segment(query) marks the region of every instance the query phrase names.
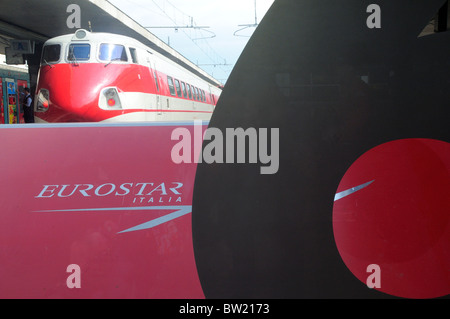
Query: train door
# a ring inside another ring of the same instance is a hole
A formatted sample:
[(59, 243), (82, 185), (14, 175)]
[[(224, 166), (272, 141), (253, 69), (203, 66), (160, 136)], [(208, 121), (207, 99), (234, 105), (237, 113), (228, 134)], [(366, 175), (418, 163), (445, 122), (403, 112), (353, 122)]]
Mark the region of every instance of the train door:
[(6, 92), (7, 99), (6, 99), (8, 106), (6, 114), (6, 122), (10, 124), (15, 124), (19, 123), (20, 106), (18, 100), (16, 84), (14, 79), (5, 78)]
[(158, 111), (157, 113), (158, 115), (162, 115), (162, 109), (160, 93), (160, 87), (158, 79), (157, 73), (154, 62), (152, 70), (155, 82), (157, 88), (156, 101), (156, 106)]
[(5, 113), (3, 97), (3, 80), (4, 79), (0, 78), (0, 124), (6, 124), (5, 121)]
[(155, 82), (156, 90), (156, 99), (155, 101), (157, 113), (156, 113), (158, 117), (162, 116), (163, 112), (162, 111), (162, 106), (160, 92), (161, 89), (155, 64), (154, 60), (151, 57), (152, 52), (147, 52), (150, 54), (147, 58), (148, 67), (149, 67), (152, 76)]

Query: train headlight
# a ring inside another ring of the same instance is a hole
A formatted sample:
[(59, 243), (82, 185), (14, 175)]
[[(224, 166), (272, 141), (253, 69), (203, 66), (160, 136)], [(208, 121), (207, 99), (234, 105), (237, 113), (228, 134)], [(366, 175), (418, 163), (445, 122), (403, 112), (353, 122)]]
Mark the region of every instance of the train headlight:
[(48, 110), (50, 102), (50, 95), (48, 90), (46, 89), (40, 89), (35, 103), (35, 111), (38, 112), (45, 112)]
[(75, 32), (75, 37), (80, 40), (85, 38), (87, 35), (87, 31), (83, 30), (84, 29), (80, 29)]
[(101, 91), (99, 101), (99, 107), (103, 109), (110, 110), (115, 110), (120, 109), (122, 108), (119, 95), (117, 88), (113, 87), (115, 88), (106, 88)]
[(107, 98), (113, 98), (115, 97), (117, 92), (115, 88), (108, 88), (110, 89), (106, 89), (105, 88), (104, 93)]

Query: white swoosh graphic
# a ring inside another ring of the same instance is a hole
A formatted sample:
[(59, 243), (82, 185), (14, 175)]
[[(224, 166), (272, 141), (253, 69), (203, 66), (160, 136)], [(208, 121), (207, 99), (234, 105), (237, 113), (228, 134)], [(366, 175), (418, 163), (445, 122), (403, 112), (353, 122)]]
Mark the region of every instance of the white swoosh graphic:
[(166, 215), (128, 229), (118, 232), (118, 234), (123, 233), (141, 230), (149, 229), (183, 216), (192, 212), (192, 206), (144, 206), (142, 207), (127, 207), (105, 208), (99, 208), (77, 209), (52, 210), (48, 210), (36, 211), (34, 212), (88, 212), (111, 211), (119, 211), (142, 210), (175, 210), (175, 212)]
[(335, 195), (334, 201), (336, 201), (348, 196), (356, 192), (365, 188), (374, 182), (374, 180), (371, 181), (358, 186), (350, 188), (350, 189), (337, 193)]

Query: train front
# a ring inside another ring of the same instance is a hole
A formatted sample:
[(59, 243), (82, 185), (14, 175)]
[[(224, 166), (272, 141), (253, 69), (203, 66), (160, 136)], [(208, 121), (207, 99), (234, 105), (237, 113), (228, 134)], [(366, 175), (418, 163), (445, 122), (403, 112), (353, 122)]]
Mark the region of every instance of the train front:
[[(36, 122), (97, 122), (109, 119), (124, 113), (120, 102), (118, 84), (130, 78), (131, 67), (125, 45), (114, 44), (103, 36), (104, 41), (100, 42), (94, 38), (94, 34), (81, 29), (72, 35), (66, 35), (50, 39), (44, 44), (35, 99), (35, 112)], [(95, 37), (99, 37), (99, 33)]]

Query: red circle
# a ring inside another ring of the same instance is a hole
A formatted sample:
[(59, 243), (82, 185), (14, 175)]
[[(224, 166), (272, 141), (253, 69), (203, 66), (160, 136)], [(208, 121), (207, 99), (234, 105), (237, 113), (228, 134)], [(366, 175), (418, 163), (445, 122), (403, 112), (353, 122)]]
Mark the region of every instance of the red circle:
[(405, 139), (386, 143), (376, 147), (361, 156), (348, 170), (339, 184), (333, 210), (333, 227), (336, 244), (342, 259), (351, 272), (366, 285), (373, 272), (368, 270), (369, 265), (379, 265), (378, 277), (380, 286), (377, 290), (395, 296), (407, 298), (432, 298), (444, 296), (450, 293), (450, 248), (450, 144), (442, 141), (426, 139)]

